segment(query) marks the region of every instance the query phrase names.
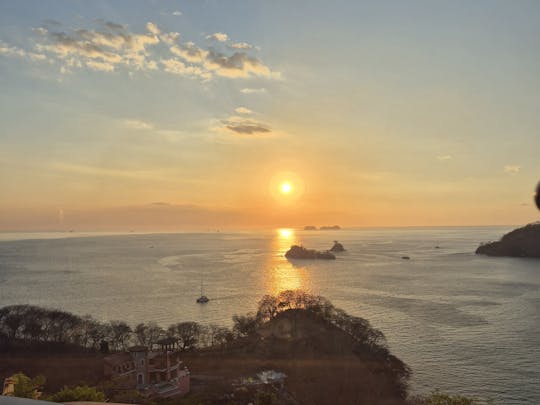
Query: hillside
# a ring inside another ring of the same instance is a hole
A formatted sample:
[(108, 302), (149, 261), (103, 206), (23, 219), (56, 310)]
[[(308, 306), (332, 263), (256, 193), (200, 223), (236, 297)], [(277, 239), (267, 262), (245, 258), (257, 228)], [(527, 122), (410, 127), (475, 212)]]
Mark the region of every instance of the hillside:
[(220, 376), (225, 380), (231, 381), (239, 377), (252, 375), (264, 369), (271, 369), (286, 373), (285, 386), (286, 390), (298, 403), (313, 404), (345, 403), (349, 404), (364, 403), (391, 404), (403, 404), (409, 370), (400, 360), (393, 356), (383, 346), (360, 344), (357, 339), (330, 322), (304, 309), (290, 309), (278, 314), (272, 319), (257, 328), (256, 332), (236, 341), (226, 349), (218, 351), (214, 350), (188, 354), (187, 360), (194, 376)]
[(540, 257), (540, 223), (536, 222), (514, 230), (504, 235), (500, 241), (492, 242), (484, 244), (478, 247), (475, 254), (484, 254), (490, 256), (523, 257)]

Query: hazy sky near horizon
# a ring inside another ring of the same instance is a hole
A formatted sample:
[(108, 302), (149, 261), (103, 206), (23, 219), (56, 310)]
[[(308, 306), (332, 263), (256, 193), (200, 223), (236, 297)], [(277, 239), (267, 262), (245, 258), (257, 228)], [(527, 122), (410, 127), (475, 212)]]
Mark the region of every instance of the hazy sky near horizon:
[[(0, 230), (84, 229), (89, 230), (212, 228), (341, 224), (355, 226), (520, 224), (540, 219), (531, 197), (540, 175), (540, 2), (536, 1), (202, 1), (55, 1), (0, 2)], [(292, 183), (293, 193), (285, 194), (278, 190), (283, 181)]]

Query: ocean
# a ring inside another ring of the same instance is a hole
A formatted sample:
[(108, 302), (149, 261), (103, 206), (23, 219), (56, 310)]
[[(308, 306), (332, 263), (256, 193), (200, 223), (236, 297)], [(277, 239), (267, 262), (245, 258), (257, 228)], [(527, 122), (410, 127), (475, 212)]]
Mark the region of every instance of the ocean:
[[(308, 231), (287, 229), (252, 232), (177, 233), (163, 234), (89, 234), (67, 233), (30, 234), (0, 234), (0, 306), (12, 304), (31, 304), (63, 309), (79, 314), (90, 314), (101, 320), (123, 319), (131, 324), (153, 320), (164, 326), (186, 320), (230, 326), (232, 315), (255, 311), (258, 300), (265, 294), (274, 294), (287, 289), (301, 289), (324, 296), (351, 314), (365, 318), (385, 334), (391, 351), (413, 368), (411, 387), (414, 393), (426, 393), (436, 388), (453, 393), (490, 398), (501, 404), (540, 404), (540, 259), (494, 258), (474, 255), (474, 251), (481, 242), (499, 239), (511, 227), (450, 227), (444, 228), (349, 229), (335, 231)], [(294, 243), (321, 250), (329, 249), (336, 238), (348, 249), (332, 261), (310, 261), (291, 264), (284, 256), (285, 251)], [(201, 282), (211, 301), (203, 306), (194, 301), (200, 294)]]

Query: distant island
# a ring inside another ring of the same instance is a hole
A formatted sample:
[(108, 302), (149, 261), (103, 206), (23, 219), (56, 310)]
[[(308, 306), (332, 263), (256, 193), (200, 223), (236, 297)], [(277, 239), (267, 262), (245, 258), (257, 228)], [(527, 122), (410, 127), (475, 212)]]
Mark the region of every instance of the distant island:
[(342, 228), (338, 225), (326, 226), (322, 226), (319, 228), (313, 225), (306, 225), (305, 227), (304, 225), (304, 230), (339, 230)]
[(312, 249), (307, 249), (302, 246), (294, 245), (285, 253), (285, 257), (289, 259), (294, 259), (311, 260), (318, 259), (329, 260), (333, 260), (336, 258), (335, 255), (328, 251), (323, 251), (323, 252)]
[(475, 253), (491, 256), (512, 257), (531, 257), (540, 258), (540, 222), (536, 222), (514, 230), (504, 235), (500, 241), (486, 243), (479, 246)]

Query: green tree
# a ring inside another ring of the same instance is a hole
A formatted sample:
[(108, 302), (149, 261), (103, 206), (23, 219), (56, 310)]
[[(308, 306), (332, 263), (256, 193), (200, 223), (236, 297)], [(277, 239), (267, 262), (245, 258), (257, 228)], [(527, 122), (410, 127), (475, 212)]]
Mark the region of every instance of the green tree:
[(270, 392), (261, 391), (257, 391), (256, 395), (255, 396), (255, 402), (254, 400), (255, 405), (274, 405), (279, 403), (274, 393)]
[(177, 339), (181, 350), (184, 351), (190, 350), (195, 348), (198, 344), (201, 331), (201, 326), (195, 322), (188, 321), (190, 322), (182, 322), (170, 325), (167, 331), (169, 337), (173, 337)]
[(247, 336), (253, 334), (257, 329), (260, 323), (256, 316), (250, 314), (245, 315), (234, 315), (233, 318), (234, 325), (233, 327), (233, 331), (236, 336)]
[(58, 402), (85, 401), (101, 402), (105, 402), (105, 394), (94, 387), (86, 386), (77, 386), (72, 388), (68, 387), (65, 387), (61, 390), (47, 399), (51, 400), (49, 401)]
[(22, 373), (17, 373), (11, 377), (15, 380), (14, 389), (14, 396), (16, 397), (36, 399), (40, 396), (39, 388), (40, 389), (45, 385), (45, 377), (41, 375), (31, 378)]

